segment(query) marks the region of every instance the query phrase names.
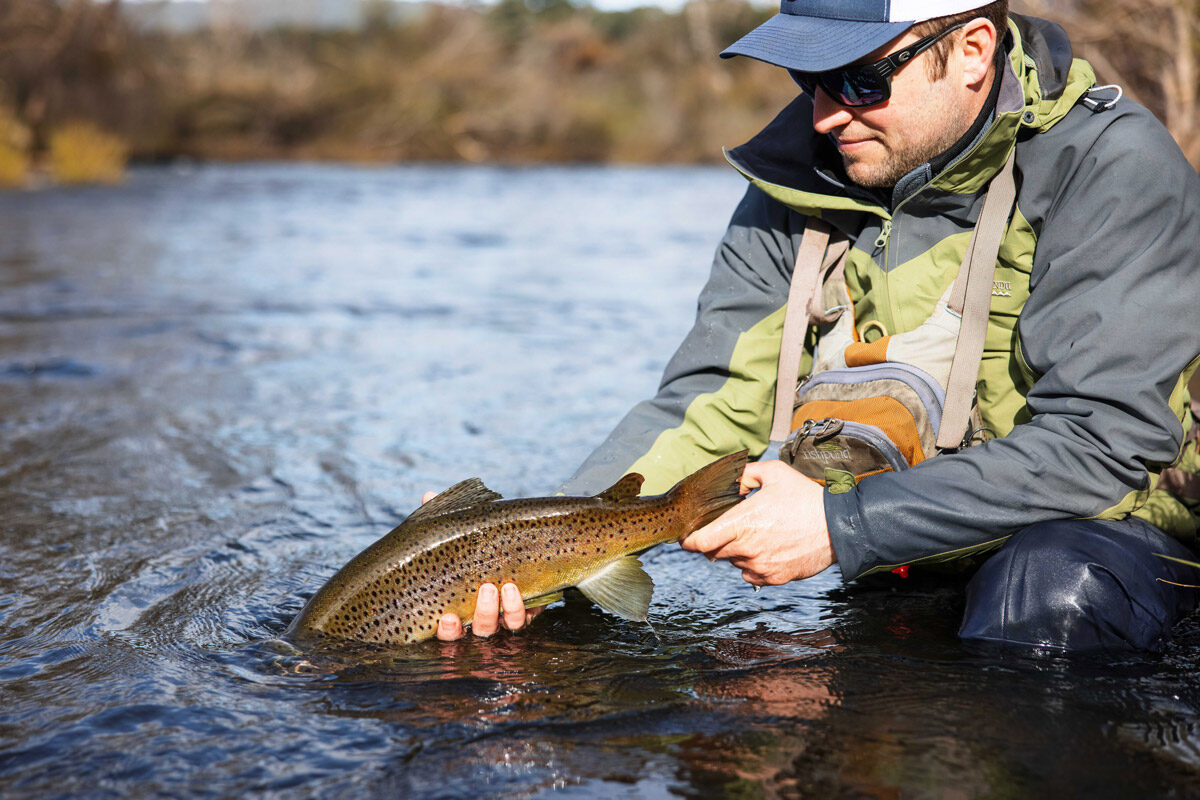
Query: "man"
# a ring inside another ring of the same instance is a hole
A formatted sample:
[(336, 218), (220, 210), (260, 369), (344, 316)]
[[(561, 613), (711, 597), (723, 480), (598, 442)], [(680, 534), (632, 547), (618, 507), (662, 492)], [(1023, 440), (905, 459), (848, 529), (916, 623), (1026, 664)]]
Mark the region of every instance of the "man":
[[(1197, 453), (1185, 388), (1200, 361), (1200, 254), (1200, 179), (1149, 112), (1096, 82), (1090, 65), (1075, 59), (1060, 27), (1007, 13), (1007, 2), (868, 0), (783, 0), (781, 12), (721, 54), (753, 57), (785, 68), (805, 91), (755, 138), (728, 156), (751, 183), (718, 251), (693, 329), (668, 366), (658, 396), (637, 406), (562, 489), (569, 494), (595, 493), (629, 470), (645, 474), (644, 493), (656, 493), (721, 454), (747, 447), (756, 455), (767, 448), (788, 287), (807, 219), (817, 216), (850, 241), (844, 274), (857, 341), (867, 343), (912, 330), (931, 316), (953, 282), (989, 185), (1015, 147), (1016, 202), (1000, 245), (976, 396), (990, 442), (943, 452), (909, 469), (875, 475), (842, 492), (824, 488), (776, 459), (750, 464), (741, 480), (749, 498), (683, 542), (683, 548), (730, 561), (756, 587), (803, 579), (839, 562), (844, 580), (932, 563), (970, 568), (986, 557), (969, 584), (962, 637), (1070, 650), (1158, 647), (1196, 600), (1193, 591), (1168, 583), (1200, 583), (1200, 574), (1160, 556), (1188, 558), (1196, 533)], [(485, 636), (498, 626), (496, 587), (483, 587), (474, 632)], [(503, 619), (514, 630), (528, 621), (510, 584)], [(440, 637), (461, 635), (459, 620), (446, 618)], [(811, 346), (801, 373), (812, 367)]]

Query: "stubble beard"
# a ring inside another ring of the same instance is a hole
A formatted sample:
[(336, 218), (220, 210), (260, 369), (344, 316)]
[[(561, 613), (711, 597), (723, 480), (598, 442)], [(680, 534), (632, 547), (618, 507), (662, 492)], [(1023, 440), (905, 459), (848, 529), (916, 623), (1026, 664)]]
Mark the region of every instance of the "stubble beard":
[(916, 134), (895, 136), (887, 140), (876, 139), (885, 152), (881, 160), (871, 160), (843, 155), (843, 162), (847, 175), (858, 185), (870, 188), (890, 188), (910, 172), (949, 150), (967, 130), (969, 122), (962, 127), (945, 125), (947, 120), (971, 120), (970, 110), (965, 103), (952, 103), (951, 107), (932, 110), (918, 118), (910, 121), (904, 133), (912, 132)]
[(848, 176), (855, 184), (870, 188), (889, 188), (894, 186), (901, 178), (945, 152), (957, 142), (961, 134), (944, 130), (939, 137), (923, 141), (902, 141), (897, 146), (880, 141), (881, 146), (885, 149), (885, 157), (880, 161), (873, 162), (843, 155), (843, 163)]

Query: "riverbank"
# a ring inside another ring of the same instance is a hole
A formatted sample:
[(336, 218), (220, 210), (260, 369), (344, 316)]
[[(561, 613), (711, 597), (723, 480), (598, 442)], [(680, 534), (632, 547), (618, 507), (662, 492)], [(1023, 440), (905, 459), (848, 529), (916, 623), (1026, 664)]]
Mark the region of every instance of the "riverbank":
[[(777, 69), (749, 59), (719, 60), (721, 49), (771, 15), (774, 9), (738, 0), (693, 0), (675, 13), (651, 7), (610, 13), (560, 0), (505, 0), (492, 4), (411, 6), (402, 14), (369, 14), (354, 26), (243, 25), (236, 20), (189, 27), (148, 27), (131, 19), (129, 7), (113, 0), (9, 0), (0, 19), (0, 123), (0, 183), (20, 185), (32, 169), (51, 175), (52, 143), (65, 127), (87, 124), (116, 142), (102, 149), (118, 171), (124, 162), (310, 160), (368, 163), (455, 162), (506, 164), (555, 163), (696, 164), (721, 162), (721, 148), (743, 143), (793, 97), (797, 89)], [(1026, 0), (1013, 8), (1058, 18), (1071, 33), (1079, 56), (1093, 60), (1102, 82), (1113, 82), (1160, 115), (1194, 165), (1200, 163), (1199, 31), (1194, 0), (1168, 0), (1150, 10), (1132, 8), (1132, 0), (1088, 0), (1062, 7)], [(81, 151), (77, 161), (97, 158), (95, 151)]]

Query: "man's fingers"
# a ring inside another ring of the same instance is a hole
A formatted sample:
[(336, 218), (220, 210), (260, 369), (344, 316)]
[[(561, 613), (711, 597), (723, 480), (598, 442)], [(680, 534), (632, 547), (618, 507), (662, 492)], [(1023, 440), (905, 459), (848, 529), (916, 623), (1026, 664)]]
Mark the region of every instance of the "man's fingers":
[(742, 579), (754, 586), (760, 586), (767, 585), (767, 581), (763, 577), (751, 570), (743, 569), (742, 572)]
[(716, 520), (686, 536), (681, 542), (682, 548), (689, 551), (711, 554), (733, 541), (737, 535), (736, 525), (729, 524), (724, 516)]
[(432, 491), (428, 491), (423, 495), (421, 503), (423, 505), (427, 503), (435, 497), (436, 497), (437, 493)]
[(752, 570), (752, 559), (742, 556), (733, 556), (729, 558), (730, 565), (740, 570)]
[(463, 634), (463, 630), (460, 618), (454, 614), (449, 613), (442, 616), (439, 622), (436, 637), (442, 641), (453, 641), (462, 638)]
[[(681, 546), (686, 550), (705, 553), (710, 559), (724, 558), (744, 554), (737, 545), (747, 510), (747, 503), (752, 502), (752, 498), (725, 512), (722, 516), (705, 526), (690, 534), (681, 541)], [(789, 470), (792, 469), (776, 462), (752, 462), (746, 466), (739, 480), (740, 492), (744, 495), (764, 485), (764, 479), (770, 477), (771, 470), (777, 466)]]
[(757, 586), (769, 585), (773, 583), (769, 576), (764, 572), (762, 564), (756, 561), (752, 558), (740, 557), (735, 557), (730, 559), (730, 564), (739, 570), (743, 579), (748, 583)]
[[(475, 610), (472, 621), (472, 629), (475, 635), (486, 638), (495, 634), (501, 625), (514, 631), (524, 628), (543, 608), (526, 610), (519, 588), (511, 581), (499, 589), (492, 583), (482, 584), (478, 590)], [(439, 640), (450, 641), (462, 638), (464, 631), (460, 618), (451, 612), (441, 616), (436, 635)]]
[(764, 462), (752, 462), (747, 465), (739, 479), (739, 485), (740, 493), (744, 495), (755, 489), (761, 488), (762, 484), (762, 479), (761, 475), (763, 471)]
[(747, 582), (757, 586), (766, 585), (770, 583), (769, 578), (760, 571), (761, 565), (757, 563), (752, 558), (740, 557), (734, 557), (729, 559), (729, 563), (740, 571), (743, 579)]
[[(730, 560), (748, 557), (752, 554), (747, 551), (747, 542), (740, 536), (735, 535), (732, 540), (714, 550), (708, 551), (706, 553), (710, 560), (728, 559)], [(740, 529), (735, 527), (735, 531)]]
[(523, 599), (517, 586), (511, 582), (503, 585), (501, 592), (504, 625), (510, 630), (515, 631), (520, 630), (526, 624), (526, 611)]
[(494, 584), (488, 583), (480, 586), (477, 596), (477, 601), (472, 624), (472, 629), (475, 635), (488, 638), (498, 630), (499, 610), (500, 605), (499, 592)]

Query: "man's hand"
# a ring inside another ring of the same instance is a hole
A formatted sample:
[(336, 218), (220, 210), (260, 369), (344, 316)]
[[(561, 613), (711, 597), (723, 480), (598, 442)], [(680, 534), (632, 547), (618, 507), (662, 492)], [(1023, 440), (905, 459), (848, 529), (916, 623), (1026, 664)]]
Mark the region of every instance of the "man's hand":
[(728, 559), (733, 566), (741, 569), (744, 580), (756, 586), (782, 584), (817, 574), (836, 562), (825, 519), (822, 487), (780, 461), (749, 463), (741, 478), (741, 490), (744, 495), (755, 489), (759, 490), (711, 523), (687, 536), (680, 544), (686, 550), (703, 553), (711, 559)]
[[(489, 637), (496, 633), (501, 625), (509, 630), (516, 631), (526, 626), (543, 608), (526, 609), (520, 592), (515, 583), (505, 583), (500, 590), (493, 583), (486, 583), (479, 587), (472, 625), (472, 631), (476, 636)], [(436, 637), (444, 642), (461, 639), (464, 635), (463, 623), (456, 614), (447, 613), (440, 619)], [(503, 597), (503, 614), (500, 608)]]
[[(472, 623), (472, 631), (479, 637), (491, 637), (502, 625), (509, 630), (516, 631), (524, 627), (543, 610), (542, 608), (526, 609), (520, 592), (515, 583), (506, 583), (499, 591), (494, 583), (485, 583), (479, 587)], [(457, 640), (465, 636), (462, 621), (456, 614), (448, 613), (440, 619), (436, 637), (443, 641)], [(426, 492), (422, 499), (423, 505), (436, 496), (436, 492)], [(501, 597), (503, 597), (503, 615), (501, 615)]]

